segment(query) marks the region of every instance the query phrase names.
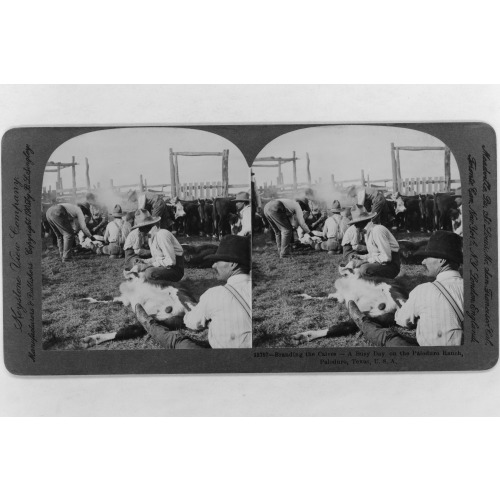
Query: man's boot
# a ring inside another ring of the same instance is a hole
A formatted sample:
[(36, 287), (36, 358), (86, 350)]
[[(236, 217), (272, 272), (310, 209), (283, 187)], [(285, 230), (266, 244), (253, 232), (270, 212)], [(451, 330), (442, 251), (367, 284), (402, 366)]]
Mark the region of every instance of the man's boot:
[(360, 331), (361, 331), (363, 325), (363, 321), (365, 318), (365, 316), (360, 310), (354, 301), (350, 300), (352, 301), (349, 301), (347, 306), (349, 315), (354, 322), (357, 326)]
[(154, 322), (154, 318), (153, 317), (148, 315), (144, 309), (141, 304), (137, 303), (135, 307), (135, 311), (136, 317), (139, 322), (145, 329), (149, 334), (150, 332), (150, 328), (153, 322)]

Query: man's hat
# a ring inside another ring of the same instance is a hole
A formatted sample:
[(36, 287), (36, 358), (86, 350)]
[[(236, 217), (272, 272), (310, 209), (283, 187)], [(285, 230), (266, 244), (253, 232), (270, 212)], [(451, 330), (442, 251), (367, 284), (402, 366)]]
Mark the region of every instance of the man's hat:
[(446, 259), (458, 263), (463, 263), (462, 240), (460, 236), (450, 231), (437, 231), (432, 234), (426, 246), (416, 251), (415, 255), (426, 257), (430, 257)]
[(377, 212), (369, 213), (365, 211), (364, 208), (359, 208), (359, 206), (356, 210), (352, 210), (351, 212), (352, 218), (353, 219), (346, 224), (351, 225), (369, 220), (370, 220), (377, 216)]
[(134, 229), (141, 227), (153, 225), (160, 221), (161, 217), (152, 217), (148, 211), (144, 209), (138, 209), (135, 213), (134, 217), (135, 221), (135, 225), (131, 228)]
[(235, 200), (233, 201), (240, 202), (250, 202), (250, 197), (249, 193), (245, 192), (242, 192), (237, 194)]
[(244, 236), (232, 235), (227, 235), (222, 238), (215, 254), (212, 254), (205, 257), (205, 260), (212, 261), (221, 261), (238, 263), (248, 267), (250, 266), (250, 239)]
[(116, 204), (113, 210), (112, 216), (116, 218), (121, 218), (123, 215), (122, 209), (120, 205)]
[(331, 212), (333, 213), (337, 213), (337, 214), (341, 213), (341, 206), (339, 201), (338, 200), (334, 200), (332, 204)]

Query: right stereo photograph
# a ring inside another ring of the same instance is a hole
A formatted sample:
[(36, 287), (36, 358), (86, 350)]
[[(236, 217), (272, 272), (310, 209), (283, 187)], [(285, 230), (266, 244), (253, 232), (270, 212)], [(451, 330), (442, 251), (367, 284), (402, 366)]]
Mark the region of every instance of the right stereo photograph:
[(462, 203), (461, 179), (456, 160), (447, 145), (432, 135), (414, 130), (392, 126), (341, 125), (312, 127), (284, 134), (267, 145), (252, 163), (252, 182), (254, 210), (252, 252), (253, 299), (253, 348), (304, 348), (458, 346), (463, 344), (464, 305)]

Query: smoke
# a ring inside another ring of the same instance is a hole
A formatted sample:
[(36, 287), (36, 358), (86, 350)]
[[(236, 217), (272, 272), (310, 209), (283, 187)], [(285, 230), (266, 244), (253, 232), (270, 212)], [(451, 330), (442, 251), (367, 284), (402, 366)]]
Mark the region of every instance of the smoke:
[(313, 188), (315, 199), (322, 204), (324, 203), (329, 208), (331, 207), (334, 200), (338, 200), (340, 203), (342, 208), (347, 207), (351, 207), (358, 202), (356, 198), (348, 196), (346, 192), (337, 188), (333, 187), (331, 183), (326, 183), (322, 185), (315, 185)]
[[(108, 211), (108, 214), (111, 214), (115, 205), (120, 205), (123, 212), (132, 211), (137, 209), (137, 203), (128, 202), (129, 191), (125, 191), (119, 192), (114, 190), (110, 187), (88, 191), (95, 195), (96, 203), (106, 207)], [(85, 201), (85, 195), (79, 195), (77, 202)]]

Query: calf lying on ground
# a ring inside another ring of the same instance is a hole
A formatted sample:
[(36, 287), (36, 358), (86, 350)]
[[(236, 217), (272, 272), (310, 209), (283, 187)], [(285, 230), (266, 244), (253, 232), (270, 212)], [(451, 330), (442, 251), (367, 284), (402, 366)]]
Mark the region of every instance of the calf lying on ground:
[[(153, 316), (158, 322), (170, 322), (175, 319), (180, 319), (197, 304), (192, 297), (188, 289), (181, 284), (176, 283), (166, 287), (162, 287), (148, 283), (144, 281), (143, 273), (139, 273), (135, 267), (129, 271), (124, 271), (125, 281), (120, 286), (120, 295), (109, 301), (97, 301), (90, 298), (82, 299), (91, 302), (119, 302), (135, 311), (136, 304), (141, 304), (148, 315)], [(83, 338), (81, 342), (85, 348), (111, 340), (122, 340), (145, 335), (146, 331), (139, 325), (132, 325), (121, 328), (116, 332), (91, 335)]]
[[(346, 304), (352, 299), (364, 314), (374, 319), (383, 326), (391, 326), (394, 322), (394, 316), (399, 304), (404, 303), (408, 297), (408, 292), (404, 283), (400, 280), (394, 280), (378, 278), (371, 279), (360, 278), (357, 273), (343, 268), (345, 275), (335, 281), (335, 292), (327, 297)], [(295, 344), (300, 344), (324, 337), (331, 337), (344, 336), (355, 332), (359, 329), (351, 319), (333, 326), (328, 329), (304, 332), (292, 335), (291, 341)]]

